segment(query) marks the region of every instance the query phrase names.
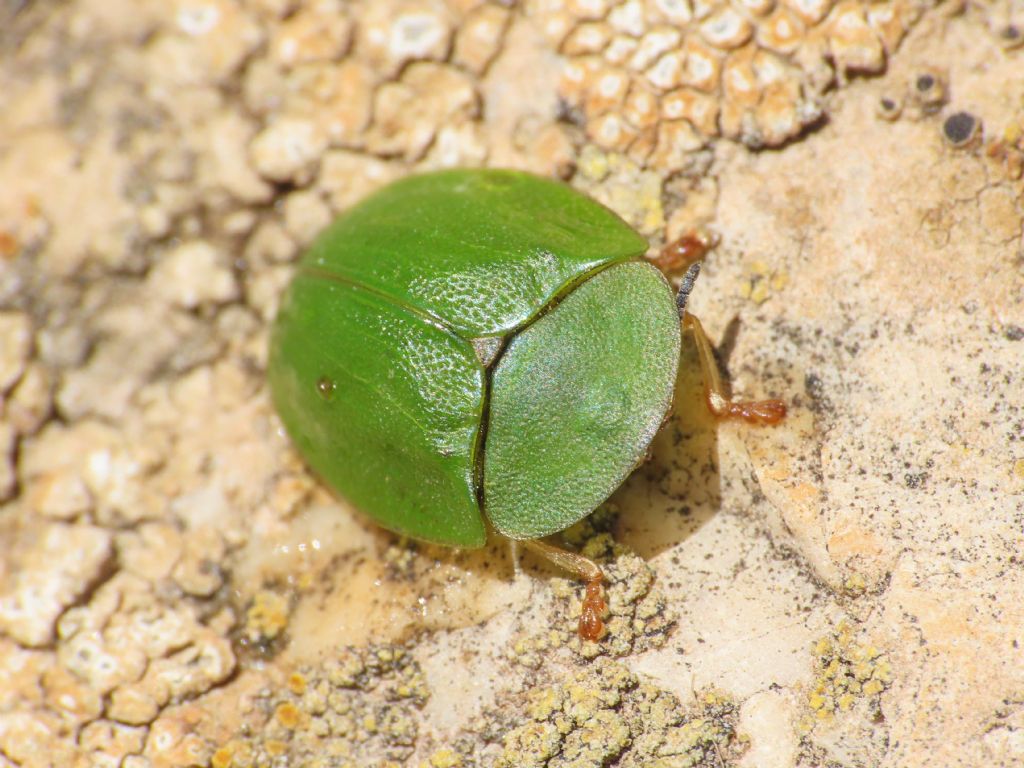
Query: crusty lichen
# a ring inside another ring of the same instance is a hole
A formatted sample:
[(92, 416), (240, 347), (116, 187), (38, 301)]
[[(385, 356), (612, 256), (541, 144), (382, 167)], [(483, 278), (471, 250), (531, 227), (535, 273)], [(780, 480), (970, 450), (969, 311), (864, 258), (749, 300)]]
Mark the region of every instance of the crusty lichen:
[(663, 177), (656, 172), (646, 169), (624, 155), (605, 151), (592, 144), (587, 144), (581, 150), (573, 183), (577, 188), (608, 206), (643, 233), (649, 235), (660, 235), (665, 225), (665, 214), (663, 196)]
[(287, 627), (291, 608), (289, 598), (277, 591), (269, 589), (262, 589), (255, 594), (245, 612), (245, 622), (241, 629), (240, 640), (243, 644), (265, 653), (282, 635)]
[(873, 715), (879, 712), (881, 694), (890, 687), (893, 679), (893, 669), (887, 655), (874, 645), (860, 640), (856, 628), (849, 620), (843, 619), (837, 625), (833, 633), (818, 640), (813, 649), (815, 660), (815, 678), (808, 694), (806, 702), (809, 712), (802, 725), (805, 730), (811, 730), (817, 721), (827, 721), (841, 713), (849, 712), (862, 703)]
[(566, 677), (531, 688), (485, 712), (476, 726), (480, 737), (493, 745), (465, 752), (462, 756), (465, 765), (492, 765), (498, 768), (582, 768), (612, 764), (625, 768), (718, 765), (720, 760), (738, 756), (743, 747), (735, 732), (736, 705), (730, 700), (714, 690), (701, 692), (695, 705), (685, 709), (673, 695), (641, 680), (620, 663), (601, 658)]
[(625, 153), (637, 163), (672, 171), (685, 156), (676, 150), (681, 144), (694, 151), (721, 135), (752, 147), (778, 146), (794, 138), (823, 117), (827, 89), (857, 73), (878, 73), (929, 4), (928, 0), (889, 0), (885, 2), (814, 0), (807, 2), (722, 4), (627, 0), (581, 3), (570, 0), (528, 0), (525, 12), (567, 60), (561, 85), (562, 98), (583, 116), (588, 138), (603, 149)]
[(371, 645), (359, 648), (346, 647), (320, 665), (304, 667), (291, 673), (282, 687), (264, 690), (255, 705), (263, 727), (238, 736), (224, 744), (214, 753), (211, 764), (215, 768), (256, 768), (284, 758), (290, 764), (309, 766), (369, 765), (381, 760), (404, 761), (411, 753), (416, 741), (419, 725), (418, 711), (430, 695), (423, 675), (404, 647), (393, 645)]

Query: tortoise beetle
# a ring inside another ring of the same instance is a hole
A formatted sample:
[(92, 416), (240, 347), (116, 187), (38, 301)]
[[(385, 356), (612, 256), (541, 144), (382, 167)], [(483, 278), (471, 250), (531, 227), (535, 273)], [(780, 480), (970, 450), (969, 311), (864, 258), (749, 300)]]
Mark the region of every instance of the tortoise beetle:
[[(408, 177), (388, 185), (342, 214), (316, 240), (301, 261), (283, 300), (271, 334), (268, 374), (272, 398), (286, 429), (310, 467), (332, 488), (384, 527), (419, 540), (462, 548), (483, 547), (489, 525), (508, 538), (520, 541), (588, 581), (579, 634), (593, 640), (602, 634), (602, 572), (591, 560), (540, 541), (589, 515), (638, 465), (670, 409), (680, 352), (681, 324), (694, 330), (713, 412), (764, 422), (778, 421), (785, 409), (776, 401), (736, 404), (723, 396), (710, 346), (697, 321), (684, 310), (699, 264), (693, 265), (676, 297), (663, 274), (643, 258), (648, 242), (608, 209), (562, 183), (510, 170), (449, 170)], [(698, 258), (704, 252), (689, 241), (676, 249)]]

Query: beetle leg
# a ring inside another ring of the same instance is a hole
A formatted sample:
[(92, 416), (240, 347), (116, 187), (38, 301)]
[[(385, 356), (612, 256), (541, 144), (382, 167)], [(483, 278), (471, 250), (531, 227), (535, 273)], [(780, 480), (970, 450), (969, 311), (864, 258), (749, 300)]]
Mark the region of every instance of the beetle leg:
[(595, 641), (601, 638), (605, 629), (603, 618), (607, 606), (604, 596), (603, 584), (604, 576), (603, 572), (597, 563), (583, 555), (559, 548), (541, 540), (524, 540), (524, 546), (540, 555), (557, 566), (576, 575), (586, 582), (586, 592), (582, 602), (580, 619), (578, 625), (578, 633), (581, 639)]
[(707, 230), (699, 229), (687, 233), (675, 240), (666, 244), (659, 253), (652, 261), (663, 273), (672, 274), (688, 268), (693, 264), (702, 260), (708, 251), (716, 245), (718, 240), (717, 236)]
[(519, 541), (513, 539), (509, 539), (510, 548), (510, 552), (513, 568), (514, 577), (518, 580), (522, 575), (522, 568), (520, 558)]
[(683, 328), (692, 331), (697, 346), (705, 388), (706, 402), (711, 413), (719, 418), (740, 418), (750, 423), (761, 424), (776, 424), (786, 415), (786, 406), (783, 401), (776, 399), (753, 401), (734, 401), (726, 396), (711, 343), (701, 323), (694, 315), (684, 311), (682, 315)]

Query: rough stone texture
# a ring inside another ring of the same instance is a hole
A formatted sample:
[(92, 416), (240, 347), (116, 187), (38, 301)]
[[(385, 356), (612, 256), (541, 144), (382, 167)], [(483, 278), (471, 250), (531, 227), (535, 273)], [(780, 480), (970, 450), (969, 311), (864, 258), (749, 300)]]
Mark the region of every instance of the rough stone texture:
[(65, 525), (56, 523), (29, 527), (8, 538), (0, 591), (0, 631), (28, 647), (44, 645), (53, 642), (56, 621), (80, 595), (87, 592), (102, 575), (111, 555), (111, 533), (101, 528), (87, 525)]
[[(1024, 515), (1024, 110), (1024, 15), (1016, 2), (688, 0), (77, 0), (0, 3), (0, 621), (0, 766), (250, 766), (255, 759), (468, 767), (489, 765), (1008, 766), (1024, 763), (1024, 577), (1020, 566)], [(407, 172), (456, 165), (513, 166), (564, 179), (613, 208), (657, 245), (697, 227), (720, 237), (692, 297), (738, 395), (784, 397), (792, 410), (776, 429), (714, 423), (704, 410), (693, 348), (685, 346), (674, 415), (653, 445), (650, 458), (597, 518), (567, 536), (608, 565), (610, 609), (604, 644), (574, 638), (581, 586), (499, 542), (476, 554), (400, 542), (327, 493), (303, 467), (273, 414), (264, 385), (267, 330), (295, 258), (332, 215)], [(971, 114), (971, 131), (950, 131), (947, 117)]]

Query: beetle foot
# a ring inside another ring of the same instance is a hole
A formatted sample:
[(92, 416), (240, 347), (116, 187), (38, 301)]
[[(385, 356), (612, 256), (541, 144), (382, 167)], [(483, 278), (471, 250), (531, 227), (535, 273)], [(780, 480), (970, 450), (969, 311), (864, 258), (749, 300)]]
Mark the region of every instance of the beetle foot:
[(721, 418), (738, 418), (752, 424), (770, 425), (779, 423), (785, 416), (787, 412), (786, 404), (782, 400), (776, 399), (771, 399), (756, 401), (726, 401), (724, 407), (715, 407), (709, 394), (709, 404), (712, 404), (712, 411)]
[(605, 629), (603, 618), (607, 605), (604, 598), (603, 581), (603, 574), (599, 573), (587, 581), (578, 627), (578, 633), (581, 639), (593, 641), (597, 641), (603, 636)]

